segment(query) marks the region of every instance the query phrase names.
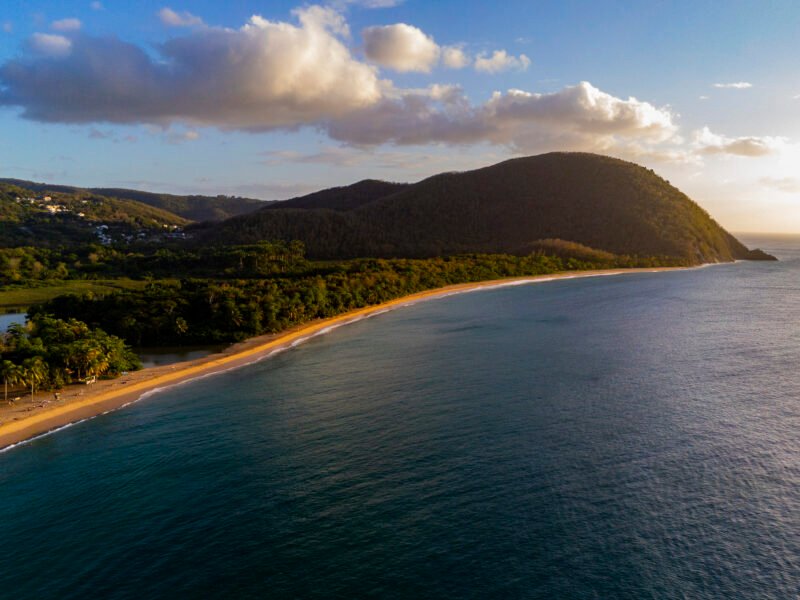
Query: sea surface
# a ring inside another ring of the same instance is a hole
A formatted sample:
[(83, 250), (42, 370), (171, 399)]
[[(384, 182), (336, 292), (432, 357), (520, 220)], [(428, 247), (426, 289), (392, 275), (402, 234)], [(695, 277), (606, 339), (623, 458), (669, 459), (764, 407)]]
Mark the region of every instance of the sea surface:
[(0, 597), (12, 599), (273, 598), (478, 598), (617, 599), (797, 598), (800, 591), (800, 238), (747, 239), (780, 256), (779, 263), (738, 263), (687, 271), (567, 280), (468, 293), (420, 303), (342, 327), (260, 363), (153, 394), (135, 404), (0, 453)]

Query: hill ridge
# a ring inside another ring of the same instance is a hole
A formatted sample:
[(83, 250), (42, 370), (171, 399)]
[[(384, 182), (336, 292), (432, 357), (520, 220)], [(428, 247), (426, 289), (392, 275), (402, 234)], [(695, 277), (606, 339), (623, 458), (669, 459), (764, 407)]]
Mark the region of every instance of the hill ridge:
[[(250, 243), (265, 239), (302, 240), (310, 256), (317, 258), (388, 257), (418, 257), (481, 252), (523, 253), (539, 240), (558, 239), (614, 254), (671, 257), (693, 264), (748, 259), (763, 259), (765, 254), (751, 251), (721, 227), (703, 208), (652, 170), (617, 158), (582, 152), (555, 152), (534, 156), (514, 158), (475, 170), (437, 174), (413, 184), (395, 184), (366, 180), (375, 193), (353, 198), (346, 194), (360, 192), (359, 183), (316, 193), (212, 225), (191, 229), (197, 242)], [(318, 200), (335, 197), (330, 206)]]

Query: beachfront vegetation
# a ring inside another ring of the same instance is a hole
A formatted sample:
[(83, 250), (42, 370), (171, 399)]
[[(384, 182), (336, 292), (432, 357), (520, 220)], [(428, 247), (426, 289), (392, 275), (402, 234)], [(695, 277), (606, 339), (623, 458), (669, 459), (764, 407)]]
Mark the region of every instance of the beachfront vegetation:
[(121, 339), (96, 328), (91, 328), (84, 323), (73, 319), (63, 320), (40, 314), (31, 318), (26, 325), (14, 324), (2, 335), (0, 371), (4, 384), (4, 400), (8, 400), (9, 387), (22, 386), (30, 390), (32, 396), (38, 388), (57, 389), (67, 384), (104, 376), (115, 376), (123, 372), (141, 368), (140, 360)]
[(522, 257), (506, 255), (474, 255), (420, 260), (406, 259), (368, 259), (323, 263), (310, 263), (294, 271), (247, 279), (184, 279), (175, 284), (153, 283), (143, 289), (88, 296), (67, 295), (59, 297), (31, 310), (34, 315), (49, 314), (59, 318), (76, 318), (119, 336), (134, 346), (182, 345), (236, 341), (261, 334), (278, 332), (294, 325), (315, 319), (330, 317), (354, 309), (383, 302), (409, 294), (453, 284), (552, 273), (565, 270), (600, 268), (618, 266), (613, 260), (592, 262), (537, 253)]

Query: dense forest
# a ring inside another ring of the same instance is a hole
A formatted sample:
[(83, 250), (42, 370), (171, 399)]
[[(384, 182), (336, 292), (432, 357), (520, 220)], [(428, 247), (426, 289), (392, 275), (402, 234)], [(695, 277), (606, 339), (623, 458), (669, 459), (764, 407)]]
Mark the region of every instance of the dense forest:
[(3, 382), (4, 401), (8, 401), (9, 386), (13, 387), (21, 385), (29, 389), (32, 395), (38, 388), (57, 389), (67, 384), (103, 376), (111, 376), (141, 368), (139, 358), (121, 339), (96, 328), (90, 328), (84, 323), (71, 318), (66, 320), (56, 319), (44, 314), (39, 314), (32, 317), (26, 326), (12, 325), (0, 338), (0, 351), (2, 355), (0, 362), (0, 376)]
[[(412, 293), (453, 284), (512, 277), (546, 274), (571, 269), (592, 269), (619, 266), (655, 266), (664, 264), (656, 260), (631, 262), (627, 258), (604, 254), (594, 255), (590, 248), (571, 249), (585, 252), (585, 259), (563, 258), (541, 252), (522, 257), (507, 255), (473, 255), (428, 259), (366, 259), (325, 263), (298, 263), (294, 269), (246, 279), (183, 279), (175, 284), (154, 283), (141, 290), (120, 291), (103, 295), (80, 296), (72, 295), (61, 296), (31, 310), (34, 315), (49, 314), (59, 318), (76, 318), (119, 336), (134, 346), (164, 346), (236, 341), (260, 334), (278, 332), (299, 323), (340, 314), (349, 310), (383, 302)], [(550, 241), (550, 246), (559, 246), (558, 242)]]
[(477, 252), (523, 254), (535, 240), (558, 238), (616, 254), (675, 257), (694, 263), (767, 258), (763, 253), (751, 252), (715, 222), (702, 208), (651, 170), (618, 159), (586, 153), (555, 153), (515, 159), (471, 172), (439, 174), (410, 186), (367, 181), (344, 188), (335, 188), (269, 207), (210, 226), (198, 225), (188, 229), (194, 243), (250, 243), (265, 239), (301, 240), (306, 246), (309, 257), (335, 259), (369, 256), (392, 257), (428, 257)]
[(132, 278), (145, 280), (162, 278), (193, 277), (225, 278), (236, 277), (251, 278), (315, 267), (309, 266), (304, 256), (303, 244), (299, 242), (262, 242), (244, 246), (216, 246), (189, 250), (179, 247), (145, 245), (134, 248), (109, 246), (96, 244), (54, 249), (39, 247), (0, 248), (0, 286), (30, 287), (65, 280), (85, 279)]

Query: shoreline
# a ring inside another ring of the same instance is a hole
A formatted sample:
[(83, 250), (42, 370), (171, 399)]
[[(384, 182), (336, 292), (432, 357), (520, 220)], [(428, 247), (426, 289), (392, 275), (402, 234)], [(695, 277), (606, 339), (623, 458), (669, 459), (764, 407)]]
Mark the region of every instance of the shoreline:
[[(222, 352), (194, 360), (143, 369), (115, 379), (101, 381), (85, 389), (75, 384), (67, 387), (60, 402), (44, 400), (52, 394), (41, 394), (23, 411), (4, 408), (0, 415), (4, 420), (0, 424), (0, 452), (11, 449), (19, 444), (128, 405), (165, 389), (197, 379), (249, 365), (338, 327), (364, 318), (423, 301), (468, 292), (557, 280), (696, 269), (701, 267), (659, 267), (578, 271), (490, 280), (452, 285), (415, 293), (379, 304), (353, 310), (330, 318), (306, 322), (279, 333), (255, 337), (232, 345)], [(16, 416), (9, 420), (4, 419), (22, 412), (24, 416)]]

